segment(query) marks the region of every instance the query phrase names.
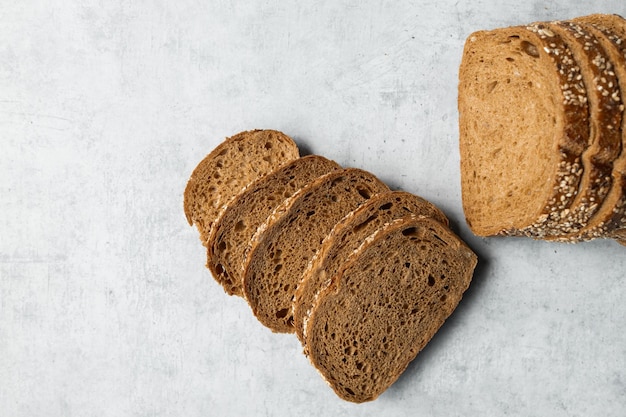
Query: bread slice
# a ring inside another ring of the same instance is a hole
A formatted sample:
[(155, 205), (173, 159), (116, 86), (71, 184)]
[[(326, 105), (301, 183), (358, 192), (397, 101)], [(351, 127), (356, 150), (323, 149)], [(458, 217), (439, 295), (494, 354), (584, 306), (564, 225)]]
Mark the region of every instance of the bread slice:
[(395, 381), (433, 336), (457, 306), (470, 283), (477, 260), (475, 254), (443, 224), (432, 219), (411, 217), (394, 221), (366, 240), (362, 248), (349, 259), (328, 287), (320, 293), (308, 323), (306, 342), (310, 360), (340, 398), (357, 403), (375, 399)]
[[(626, 229), (626, 118), (623, 117), (621, 131), (622, 143), (620, 156), (613, 162), (612, 186), (602, 205), (596, 214), (581, 231), (564, 237), (560, 240), (571, 241), (589, 240), (600, 237), (610, 237), (615, 234), (621, 229)], [(626, 21), (619, 15), (596, 14), (578, 18), (574, 20), (589, 30), (594, 32), (605, 48), (611, 60), (615, 63), (614, 67), (622, 97), (621, 106), (623, 112), (626, 95)]]
[(267, 221), (258, 229), (253, 238), (245, 264), (243, 275), (243, 286), (244, 294), (254, 313), (260, 322), (275, 332), (294, 333), (292, 310), (292, 302), (300, 279), (308, 263), (318, 250), (324, 238), (338, 221), (376, 194), (390, 190), (387, 186), (373, 175), (363, 170), (351, 168), (326, 174), (299, 191), (277, 208)]
[[(575, 22), (556, 22), (544, 23), (547, 29), (564, 40), (572, 52), (575, 62), (579, 65), (582, 78), (587, 90), (587, 97), (589, 102), (590, 146), (583, 152), (582, 159), (583, 173), (577, 194), (569, 206), (551, 216), (547, 222), (535, 225), (531, 229), (541, 227), (544, 234), (539, 236), (547, 239), (551, 239), (576, 233), (586, 226), (602, 204), (611, 187), (612, 179), (613, 162), (621, 152), (621, 128), (623, 108), (620, 90), (613, 63), (602, 44), (594, 34)], [(548, 35), (547, 39), (553, 38)]]
[(555, 220), (554, 215), (568, 208), (576, 196), (582, 175), (581, 156), (589, 144), (589, 126), (587, 94), (580, 70), (573, 58), (572, 52), (562, 39), (540, 23), (525, 27), (515, 27), (476, 32), (469, 36), (465, 44), (459, 75), (458, 103), (459, 115), (462, 198), (466, 219), (473, 232), (479, 236), (502, 235), (532, 235), (538, 237), (545, 231), (544, 225)]
[(280, 132), (272, 130), (253, 130), (243, 132), (226, 139), (201, 161), (191, 174), (184, 193), (184, 212), (190, 225), (196, 225), (200, 233), (201, 240), (205, 246), (212, 224), (224, 206), (246, 186), (257, 179), (273, 171), (282, 165), (299, 157), (299, 151), (297, 146), (291, 138)]
[(294, 327), (298, 337), (303, 343), (305, 330), (304, 325), (314, 303), (316, 294), (326, 281), (332, 278), (350, 255), (359, 247), (366, 238), (384, 225), (395, 219), (404, 217), (411, 214), (430, 217), (447, 226), (449, 221), (444, 214), (431, 203), (418, 196), (402, 191), (391, 191), (376, 195), (341, 220), (323, 241), (320, 249), (309, 264), (296, 291), (293, 306)]
[(229, 295), (242, 295), (242, 268), (246, 249), (258, 227), (267, 219), (275, 208), (286, 199), (318, 177), (341, 168), (337, 163), (317, 155), (310, 155), (295, 160), (254, 182), (228, 204), (214, 224), (207, 244), (207, 265), (215, 278)]

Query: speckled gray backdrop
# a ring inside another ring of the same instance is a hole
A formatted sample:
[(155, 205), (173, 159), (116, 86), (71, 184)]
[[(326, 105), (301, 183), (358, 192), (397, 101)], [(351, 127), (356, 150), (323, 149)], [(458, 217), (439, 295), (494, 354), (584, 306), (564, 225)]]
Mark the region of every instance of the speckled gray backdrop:
[[(626, 13), (623, 1), (584, 2), (556, 1), (320, 1), (97, 1), (50, 2), (42, 1), (4, 2), (0, 10), (0, 416), (306, 416), (348, 415), (499, 416), (626, 416), (626, 249), (606, 240), (573, 246), (514, 239), (478, 239), (465, 226), (461, 208), (457, 143), (456, 78), (464, 39), (474, 30), (603, 12)], [(419, 194), (438, 204), (451, 218), (454, 228), (478, 253), (481, 261), (472, 286), (454, 315), (395, 385), (373, 403), (354, 405), (340, 401), (310, 366), (294, 336), (273, 334), (257, 323), (242, 299), (226, 296), (204, 267), (205, 256), (195, 230), (187, 226), (182, 209), (182, 192), (193, 167), (225, 137), (250, 128), (275, 128), (292, 135), (303, 149), (373, 172), (394, 187)]]

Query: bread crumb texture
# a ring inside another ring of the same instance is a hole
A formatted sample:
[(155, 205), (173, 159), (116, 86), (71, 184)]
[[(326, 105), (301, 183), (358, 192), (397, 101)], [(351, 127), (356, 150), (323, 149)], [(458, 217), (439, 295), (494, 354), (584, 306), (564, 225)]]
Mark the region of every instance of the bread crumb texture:
[(300, 156), (295, 142), (283, 133), (270, 130), (255, 130), (240, 133), (224, 141), (204, 158), (192, 173), (184, 193), (184, 210), (188, 222), (199, 229), (201, 243), (207, 247), (207, 267), (227, 294), (244, 297), (261, 324), (275, 332), (296, 334), (312, 364), (340, 398), (353, 402), (372, 401), (393, 383), (456, 307), (471, 280), (477, 261), (476, 255), (449, 229), (449, 220), (442, 211), (426, 199), (404, 191), (393, 191), (372, 173), (356, 168), (345, 168), (319, 155)]
[(460, 64), (458, 95), (462, 197), (465, 216), (470, 229), (478, 236), (521, 236), (569, 243), (601, 238), (619, 238), (625, 227), (626, 154), (623, 150), (625, 142), (624, 93), (626, 89), (626, 20), (617, 15), (596, 14), (563, 21), (540, 22), (472, 33), (467, 39)]

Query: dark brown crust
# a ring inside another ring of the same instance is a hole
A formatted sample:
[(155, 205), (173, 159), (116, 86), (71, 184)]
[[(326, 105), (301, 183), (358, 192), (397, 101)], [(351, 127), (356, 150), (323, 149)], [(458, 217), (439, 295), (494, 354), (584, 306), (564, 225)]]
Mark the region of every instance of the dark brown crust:
[(536, 34), (544, 45), (544, 49), (551, 57), (557, 68), (562, 80), (563, 100), (565, 112), (571, 119), (565, 123), (565, 136), (575, 140), (566, 140), (565, 144), (576, 143), (575, 147), (562, 146), (559, 150), (562, 157), (557, 177), (554, 183), (552, 196), (544, 207), (540, 216), (535, 223), (519, 230), (505, 230), (500, 234), (504, 235), (517, 236), (521, 235), (536, 238), (542, 237), (549, 225), (559, 221), (560, 213), (571, 205), (577, 195), (583, 172), (581, 165), (580, 157), (589, 144), (589, 112), (586, 89), (582, 79), (580, 68), (577, 64), (569, 47), (559, 35), (554, 33), (543, 23), (534, 23), (525, 28)]
[[(241, 276), (245, 250), (255, 231), (281, 202), (318, 177), (327, 173), (341, 168), (337, 163), (317, 155), (310, 155), (294, 160), (251, 184), (228, 204), (213, 225), (207, 244), (207, 265), (217, 282), (221, 284), (228, 294), (242, 296)], [(226, 242), (231, 242), (241, 240), (236, 247), (226, 248)], [(240, 230), (236, 225), (240, 223), (246, 226)]]
[(420, 197), (401, 191), (392, 191), (378, 194), (342, 219), (332, 230), (322, 243), (321, 248), (309, 264), (301, 282), (296, 291), (293, 307), (294, 327), (299, 341), (304, 342), (304, 322), (314, 303), (314, 296), (324, 283), (324, 277), (331, 278), (345, 261), (372, 232), (394, 219), (410, 215), (423, 215), (434, 219), (447, 226), (449, 221), (444, 214), (434, 205)]
[[(613, 230), (618, 229), (625, 216), (626, 210), (626, 175), (624, 171), (626, 167), (626, 154), (624, 150), (626, 143), (626, 118), (622, 117), (621, 135), (622, 139), (620, 155), (615, 161), (613, 168), (613, 179), (611, 189), (604, 202), (594, 217), (590, 219), (586, 227), (578, 232), (558, 238), (559, 241), (572, 242), (590, 240), (609, 236)], [(589, 15), (573, 20), (593, 33), (605, 46), (606, 51), (612, 57), (622, 99), (621, 109), (623, 117), (624, 104), (626, 96), (626, 42), (622, 35), (604, 25), (622, 25), (626, 30), (626, 22), (623, 18), (613, 15)]]
[(591, 131), (590, 146), (582, 156), (583, 175), (577, 196), (569, 207), (554, 212), (550, 217), (551, 221), (545, 224), (543, 232), (537, 236), (548, 239), (578, 232), (583, 228), (598, 210), (611, 187), (613, 163), (621, 151), (621, 94), (612, 63), (605, 50), (595, 36), (574, 22), (553, 22), (545, 24), (548, 29), (561, 35), (569, 47), (581, 68), (582, 78), (585, 84), (589, 101)]

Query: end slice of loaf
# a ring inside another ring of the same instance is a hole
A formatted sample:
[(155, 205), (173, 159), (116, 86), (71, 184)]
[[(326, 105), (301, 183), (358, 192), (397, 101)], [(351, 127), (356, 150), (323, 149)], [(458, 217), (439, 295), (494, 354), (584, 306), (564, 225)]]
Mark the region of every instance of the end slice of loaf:
[(315, 301), (315, 296), (325, 283), (329, 281), (338, 271), (352, 253), (357, 250), (366, 238), (392, 220), (410, 215), (420, 215), (432, 218), (447, 226), (449, 221), (444, 214), (431, 203), (420, 197), (403, 191), (391, 191), (376, 195), (341, 220), (332, 230), (324, 240), (320, 249), (309, 264), (296, 291), (293, 306), (294, 326), (297, 336), (303, 343), (305, 339), (305, 324)]
[(524, 228), (526, 234), (540, 235), (553, 214), (568, 208), (576, 196), (582, 174), (581, 155), (589, 145), (589, 126), (587, 94), (580, 70), (570, 50), (560, 37), (541, 25), (531, 25), (476, 32), (469, 36), (465, 44), (459, 75), (458, 105), (459, 109), (460, 145), (463, 207), (468, 224), (474, 233), (481, 236), (517, 234)]
[(266, 222), (256, 232), (246, 259), (243, 275), (243, 286), (244, 294), (254, 313), (260, 322), (275, 332), (294, 333), (292, 310), (292, 301), (300, 280), (305, 269), (334, 225), (350, 212), (378, 193), (389, 191), (388, 187), (371, 173), (358, 169), (351, 168), (326, 174), (302, 189), (278, 207)]
[(285, 200), (320, 176), (342, 168), (336, 163), (318, 155), (310, 155), (294, 160), (251, 184), (240, 194), (229, 203), (214, 224), (207, 244), (207, 264), (216, 280), (223, 286), (225, 291), (231, 295), (242, 295), (242, 270), (246, 250), (255, 232), (267, 219), (275, 208)]
[(201, 240), (205, 246), (210, 232), (211, 226), (225, 205), (245, 187), (257, 179), (273, 171), (282, 165), (299, 157), (299, 151), (297, 146), (291, 138), (280, 132), (272, 130), (253, 130), (243, 132), (226, 139), (201, 161), (191, 174), (184, 193), (184, 209), (187, 220), (190, 225), (196, 225), (199, 231)]
[(394, 221), (366, 240), (362, 248), (350, 258), (330, 285), (320, 293), (309, 320), (306, 341), (311, 362), (337, 394), (343, 399), (357, 403), (375, 399), (395, 381), (433, 336), (457, 306), (470, 283), (477, 260), (475, 254), (445, 226), (435, 220), (426, 218), (405, 218)]

